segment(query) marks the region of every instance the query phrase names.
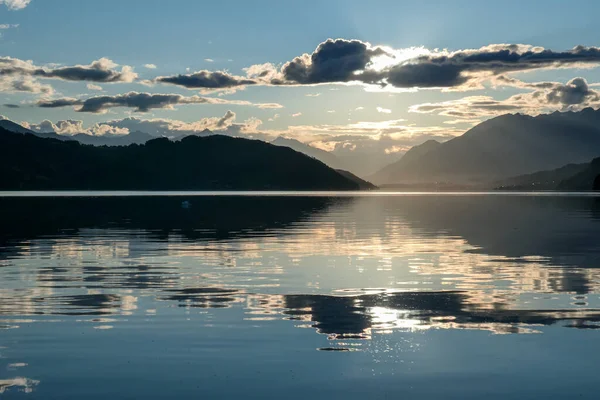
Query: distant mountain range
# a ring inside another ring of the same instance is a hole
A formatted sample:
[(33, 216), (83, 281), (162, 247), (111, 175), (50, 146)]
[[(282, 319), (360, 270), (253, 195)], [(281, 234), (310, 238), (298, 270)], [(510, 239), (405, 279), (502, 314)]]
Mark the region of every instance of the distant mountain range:
[(270, 143), (280, 146), (286, 146), (315, 158), (323, 162), (332, 168), (346, 170), (363, 177), (371, 175), (390, 162), (395, 160), (399, 157), (393, 154), (386, 154), (370, 153), (362, 151), (347, 152), (343, 154), (335, 154), (331, 152), (323, 150), (297, 140), (280, 136)]
[(332, 153), (306, 144), (294, 139), (293, 139), (280, 136), (271, 142), (274, 145), (288, 147), (296, 151), (303, 153), (319, 160), (332, 168), (345, 170), (347, 168), (341, 160)]
[(349, 173), (336, 171), (315, 159), (286, 147), (277, 146), (261, 141), (215, 135), (203, 137), (189, 136), (177, 141), (162, 138), (152, 139), (145, 144), (111, 147), (84, 145), (74, 140), (58, 140), (54, 138), (41, 138), (27, 130), (17, 133), (0, 128), (0, 190), (337, 190), (356, 190), (373, 186)]
[(428, 184), (451, 183), (461, 185), (476, 185), (487, 184), (511, 177), (559, 168), (569, 164), (589, 163), (591, 159), (600, 156), (600, 111), (588, 108), (578, 112), (557, 112), (534, 117), (520, 114), (509, 114), (494, 118), (479, 124), (462, 135), (443, 143), (427, 142), (410, 150), (398, 161), (384, 168), (367, 179), (377, 184)]

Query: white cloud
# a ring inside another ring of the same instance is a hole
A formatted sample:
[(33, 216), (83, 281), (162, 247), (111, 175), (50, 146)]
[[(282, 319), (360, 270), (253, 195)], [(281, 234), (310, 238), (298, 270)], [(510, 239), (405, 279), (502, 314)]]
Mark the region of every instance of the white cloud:
[(148, 69), (155, 69), (158, 67), (154, 64), (144, 64), (144, 67)]
[(301, 116), (303, 114), (300, 112), (296, 112), (298, 113), (291, 114), (291, 118), (292, 116), (293, 118)]
[(25, 8), (32, 1), (30, 0), (0, 0), (0, 4), (5, 4), (8, 8), (10, 10), (19, 10)]
[(87, 88), (90, 90), (98, 91), (102, 91), (104, 89), (101, 86), (89, 83), (88, 85), (87, 83)]
[(210, 63), (214, 62), (214, 59), (208, 58), (206, 58), (203, 60)]
[(517, 112), (534, 115), (550, 111), (580, 110), (587, 107), (600, 107), (600, 92), (590, 88), (586, 80), (582, 78), (575, 78), (564, 84), (557, 82), (543, 82), (527, 83), (512, 78), (498, 77), (495, 83), (525, 89), (536, 89), (530, 92), (517, 94), (504, 99), (499, 100), (491, 96), (470, 96), (459, 99), (442, 102), (417, 104), (410, 107), (409, 112), (425, 114), (434, 114), (451, 118), (446, 124), (473, 124), (488, 118), (508, 113)]
[(376, 108), (377, 112), (381, 113), (390, 114), (392, 111), (389, 109), (384, 108), (380, 107), (378, 107)]

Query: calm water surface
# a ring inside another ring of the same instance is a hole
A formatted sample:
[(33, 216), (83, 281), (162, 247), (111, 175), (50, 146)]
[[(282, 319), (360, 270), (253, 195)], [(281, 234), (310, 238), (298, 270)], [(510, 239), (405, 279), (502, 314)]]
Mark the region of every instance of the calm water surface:
[(281, 398), (537, 399), (598, 398), (598, 369), (600, 346), (600, 198), (592, 195), (470, 194), (337, 196), (330, 194), (283, 196), (202, 196), (180, 193), (176, 196), (111, 196), (11, 197), (0, 195), (0, 398), (50, 399)]

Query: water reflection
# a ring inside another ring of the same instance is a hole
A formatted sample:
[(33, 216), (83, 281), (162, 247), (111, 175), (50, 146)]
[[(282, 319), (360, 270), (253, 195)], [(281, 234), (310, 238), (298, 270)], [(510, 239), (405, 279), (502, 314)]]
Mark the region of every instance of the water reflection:
[(482, 196), (330, 198), (322, 197), (194, 197), (189, 208), (181, 208), (181, 198), (158, 197), (138, 198), (0, 198), (0, 280), (0, 329), (16, 329), (21, 325), (12, 321), (28, 316), (41, 323), (49, 316), (91, 316), (85, 320), (98, 329), (118, 328), (123, 316), (158, 318), (165, 314), (234, 308), (244, 311), (239, 323), (285, 319), (339, 341), (370, 339), (374, 333), (431, 329), (475, 329), (501, 333), (532, 333), (536, 327), (558, 323), (567, 328), (594, 329), (600, 326), (600, 259), (600, 203), (598, 198)]
[(21, 391), (27, 393), (31, 393), (34, 387), (39, 384), (39, 381), (34, 380), (22, 377), (16, 377), (18, 378), (6, 379), (0, 379), (0, 394), (3, 394), (8, 391), (13, 390)]

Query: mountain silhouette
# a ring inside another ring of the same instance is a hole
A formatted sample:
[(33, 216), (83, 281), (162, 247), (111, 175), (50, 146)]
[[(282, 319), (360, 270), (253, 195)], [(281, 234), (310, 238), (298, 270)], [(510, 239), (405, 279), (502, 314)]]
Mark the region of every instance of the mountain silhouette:
[(600, 190), (600, 156), (586, 165), (586, 168), (570, 177), (563, 180), (557, 185), (557, 190), (564, 190), (577, 191)]
[(0, 128), (5, 129), (6, 131), (24, 134), (35, 134), (34, 132), (10, 120), (6, 119), (1, 119), (0, 122)]
[(345, 170), (347, 168), (341, 160), (333, 154), (327, 151), (306, 144), (294, 139), (293, 139), (280, 136), (271, 142), (273, 145), (289, 147), (294, 150), (305, 154), (319, 160), (332, 168)]
[(587, 108), (579, 112), (557, 112), (534, 117), (520, 114), (508, 114), (488, 120), (474, 127), (462, 135), (439, 145), (428, 145), (429, 151), (425, 151), (421, 156), (399, 161), (386, 167), (370, 178), (375, 183), (422, 183), (449, 182), (461, 184), (478, 184), (520, 175), (558, 168), (571, 163), (586, 163), (600, 154), (600, 111)]
[(396, 171), (406, 168), (407, 164), (410, 168), (410, 164), (417, 161), (421, 157), (427, 153), (439, 147), (441, 143), (434, 140), (429, 140), (419, 145), (415, 146), (410, 149), (402, 156), (400, 160), (385, 167), (379, 171), (374, 175), (370, 177), (370, 179), (378, 182), (385, 183), (393, 182)]
[(247, 190), (360, 190), (359, 183), (339, 173), (319, 161), (289, 148), (276, 146), (260, 141), (217, 135), (204, 137), (188, 136), (178, 141), (161, 138), (150, 140), (146, 144), (114, 147), (83, 145), (78, 142), (39, 138), (33, 135), (12, 133), (0, 128), (0, 189), (7, 190)]

